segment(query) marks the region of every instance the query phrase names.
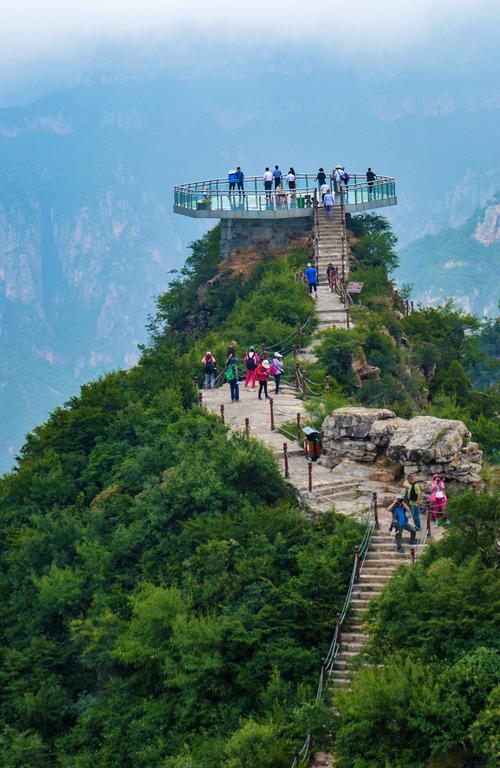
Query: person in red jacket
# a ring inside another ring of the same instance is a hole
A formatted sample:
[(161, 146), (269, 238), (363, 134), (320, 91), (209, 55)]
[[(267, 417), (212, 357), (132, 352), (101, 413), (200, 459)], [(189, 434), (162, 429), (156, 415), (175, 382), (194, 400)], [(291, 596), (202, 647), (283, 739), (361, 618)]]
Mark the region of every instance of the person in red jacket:
[(258, 399), (261, 400), (262, 391), (264, 391), (266, 399), (270, 399), (267, 390), (268, 372), (270, 365), (269, 360), (263, 360), (258, 366), (256, 370), (256, 377), (259, 383)]
[(255, 388), (256, 384), (256, 372), (257, 368), (260, 363), (260, 359), (258, 354), (255, 350), (253, 346), (250, 346), (248, 351), (244, 358), (244, 362), (247, 368), (247, 372), (244, 386), (247, 387), (251, 380), (252, 388)]

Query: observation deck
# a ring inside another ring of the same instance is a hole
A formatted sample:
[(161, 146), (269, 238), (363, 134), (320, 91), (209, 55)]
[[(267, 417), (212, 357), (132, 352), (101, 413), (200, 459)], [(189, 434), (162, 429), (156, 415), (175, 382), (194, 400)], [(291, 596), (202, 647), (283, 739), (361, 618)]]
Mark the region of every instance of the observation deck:
[[(265, 190), (262, 176), (245, 176), (243, 191), (230, 191), (228, 179), (213, 179), (178, 185), (174, 187), (174, 212), (196, 218), (235, 219), (288, 219), (312, 216), (315, 196), (319, 193), (315, 174), (296, 174), (296, 188), (292, 190), (286, 188), (283, 181), (283, 191)], [(367, 183), (365, 174), (352, 174), (347, 185), (342, 185), (342, 191), (335, 194), (335, 203), (340, 203), (342, 197), (346, 212), (360, 212), (397, 204), (395, 178), (379, 175), (373, 183)]]

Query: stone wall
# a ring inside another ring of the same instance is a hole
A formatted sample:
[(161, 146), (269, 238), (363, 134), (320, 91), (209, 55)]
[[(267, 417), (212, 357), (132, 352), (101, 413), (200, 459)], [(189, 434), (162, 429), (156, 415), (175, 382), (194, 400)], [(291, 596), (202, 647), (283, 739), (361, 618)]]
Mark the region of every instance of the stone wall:
[(470, 442), (470, 433), (462, 421), (426, 416), (418, 416), (409, 420), (396, 417), (389, 409), (373, 409), (361, 407), (338, 408), (323, 421), (324, 448), (326, 455), (322, 462), (334, 466), (346, 458), (368, 464), (380, 459), (386, 459), (401, 467), (406, 475), (412, 473), (421, 481), (429, 481), (433, 472), (438, 472), (447, 480), (468, 484), (480, 481), (482, 454), (477, 443)]
[(221, 232), (220, 251), (222, 260), (229, 258), (232, 252), (236, 250), (243, 251), (247, 250), (253, 251), (257, 248), (263, 251), (275, 250), (283, 251), (292, 244), (304, 245), (309, 244), (312, 231), (313, 217), (299, 217), (287, 219), (221, 219)]

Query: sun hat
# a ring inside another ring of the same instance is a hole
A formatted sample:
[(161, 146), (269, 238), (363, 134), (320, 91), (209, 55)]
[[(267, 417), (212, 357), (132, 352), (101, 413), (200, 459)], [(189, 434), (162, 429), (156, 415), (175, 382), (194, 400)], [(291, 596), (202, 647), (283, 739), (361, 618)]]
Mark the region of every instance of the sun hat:
[(280, 352), (276, 351), (275, 351), (273, 356), (281, 359), (283, 358), (283, 356)]
[(263, 360), (262, 362), (262, 366), (266, 369), (268, 369), (270, 366), (270, 364), (268, 360)]
[(438, 473), (433, 473), (432, 477), (435, 479), (436, 478), (440, 478), (440, 474)]

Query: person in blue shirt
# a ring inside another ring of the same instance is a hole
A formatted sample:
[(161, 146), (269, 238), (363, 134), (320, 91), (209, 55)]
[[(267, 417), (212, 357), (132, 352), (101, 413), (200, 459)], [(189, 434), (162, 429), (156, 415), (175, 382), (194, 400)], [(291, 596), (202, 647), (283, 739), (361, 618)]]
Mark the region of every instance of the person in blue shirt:
[(275, 168), (273, 172), (274, 186), (275, 190), (281, 184), (282, 174), (281, 170), (280, 170), (278, 165), (275, 165)]
[(230, 193), (235, 190), (236, 182), (236, 171), (235, 169), (231, 169), (228, 173), (229, 189), (229, 193)]
[(236, 184), (239, 192), (240, 196), (244, 195), (244, 174), (240, 167), (238, 166), (236, 170), (235, 177)]
[(314, 266), (310, 262), (304, 271), (305, 278), (306, 277), (309, 289), (309, 294), (312, 295), (314, 289), (315, 295), (317, 299), (317, 272)]
[(397, 551), (401, 553), (405, 551), (402, 545), (402, 535), (404, 530), (408, 530), (410, 533), (410, 545), (416, 544), (416, 532), (415, 527), (408, 522), (408, 514), (410, 511), (407, 505), (404, 501), (404, 494), (400, 493), (388, 509), (392, 516), (392, 521), (391, 528), (394, 524), (396, 527), (396, 543)]

